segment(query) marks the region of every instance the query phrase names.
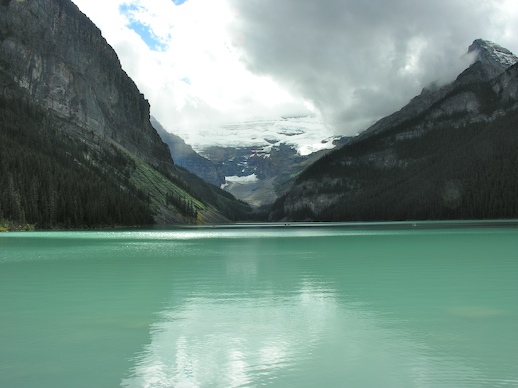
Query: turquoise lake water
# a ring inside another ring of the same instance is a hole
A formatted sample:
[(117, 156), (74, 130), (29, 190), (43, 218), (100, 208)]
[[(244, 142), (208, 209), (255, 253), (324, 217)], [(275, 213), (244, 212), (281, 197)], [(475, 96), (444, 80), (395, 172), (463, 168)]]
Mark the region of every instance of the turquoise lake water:
[(227, 227), (160, 230), (0, 233), (0, 387), (236, 387), (240, 386), (305, 387), (518, 387), (518, 227), (488, 223), (474, 228), (468, 223), (399, 224), (395, 223), (318, 227)]

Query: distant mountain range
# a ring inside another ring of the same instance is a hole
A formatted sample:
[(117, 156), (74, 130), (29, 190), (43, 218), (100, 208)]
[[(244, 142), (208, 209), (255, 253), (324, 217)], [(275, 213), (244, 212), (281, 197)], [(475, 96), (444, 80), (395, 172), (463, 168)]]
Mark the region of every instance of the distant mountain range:
[(116, 53), (107, 43), (96, 26), (69, 0), (7, 1), (0, 3), (0, 223), (33, 224), (41, 228), (67, 228), (160, 223), (213, 223), (245, 218), (251, 211), (250, 207), (216, 186), (211, 185), (174, 163), (169, 150), (151, 124), (149, 104), (134, 83), (122, 69)]
[(474, 56), (474, 63), (450, 84), (442, 86), (431, 85), (398, 112), (382, 119), (347, 144), (323, 157), (299, 175), (290, 190), (275, 203), (269, 216), (270, 220), (322, 220), (335, 221), (363, 220), (477, 219), (500, 218), (518, 218), (518, 151), (518, 58), (507, 50), (489, 41), (478, 39), (469, 47), (469, 53)]
[[(169, 147), (176, 164), (184, 167), (207, 181), (220, 186), (238, 198), (250, 204), (255, 208), (268, 206), (289, 189), (295, 178), (299, 173), (330, 150), (349, 141), (351, 137), (341, 136), (324, 136), (323, 124), (318, 117), (302, 116), (292, 116), (275, 119), (240, 122), (212, 126), (213, 132), (206, 135), (211, 142), (197, 143), (197, 152), (181, 138), (166, 131), (156, 119), (152, 119), (153, 124), (164, 141)], [(196, 128), (191, 130), (202, 132), (207, 130)]]

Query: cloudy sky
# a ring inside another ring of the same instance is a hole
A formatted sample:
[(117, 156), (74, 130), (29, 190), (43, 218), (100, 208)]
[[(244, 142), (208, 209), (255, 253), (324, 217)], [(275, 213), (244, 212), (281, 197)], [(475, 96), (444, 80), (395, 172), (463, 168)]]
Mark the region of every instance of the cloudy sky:
[(449, 82), (469, 65), (465, 52), (474, 39), (483, 38), (496, 42), (518, 54), (518, 2), (513, 0), (199, 0), (72, 0), (101, 30), (103, 35), (118, 54), (123, 67), (150, 101), (153, 115), (169, 130), (181, 134), (182, 128), (192, 128), (219, 122), (230, 122), (310, 113), (322, 118), (327, 132), (338, 134), (356, 134), (380, 118), (402, 107), (432, 81)]

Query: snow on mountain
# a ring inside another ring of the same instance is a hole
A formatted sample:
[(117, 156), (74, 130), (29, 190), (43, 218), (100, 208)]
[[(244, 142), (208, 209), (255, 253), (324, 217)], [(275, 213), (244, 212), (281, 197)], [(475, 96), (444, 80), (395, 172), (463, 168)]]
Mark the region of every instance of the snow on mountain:
[[(332, 130), (326, 126), (319, 115), (312, 116), (297, 116), (266, 119), (259, 119), (242, 122), (224, 123), (207, 123), (203, 125), (181, 126), (167, 129), (171, 132), (181, 137), (197, 151), (203, 154), (204, 149), (213, 146), (241, 148), (246, 147), (255, 147), (255, 154), (267, 156), (273, 147), (285, 144), (295, 147), (300, 155), (307, 155), (323, 149), (330, 149), (334, 147)], [(473, 56), (474, 61), (479, 61), (484, 64), (491, 77), (498, 75), (509, 67), (518, 62), (518, 58), (509, 50), (493, 42), (482, 39), (477, 39), (469, 46), (468, 54)]]
[(505, 48), (493, 42), (487, 40), (481, 39), (476, 39), (473, 43), (468, 49), (468, 53), (476, 53), (476, 60), (479, 60), (483, 62), (490, 62), (494, 64), (499, 64), (504, 70), (511, 66), (518, 62), (518, 58), (512, 52)]
[(207, 124), (202, 127), (179, 127), (169, 129), (174, 133), (181, 137), (197, 151), (202, 153), (205, 148), (213, 146), (242, 148), (240, 147), (255, 147), (266, 155), (270, 152), (271, 148), (283, 143), (295, 147), (300, 155), (307, 155), (322, 149), (333, 149), (333, 133), (325, 125), (319, 116), (297, 116), (295, 117), (283, 117), (275, 119), (262, 119), (237, 123), (216, 124)]

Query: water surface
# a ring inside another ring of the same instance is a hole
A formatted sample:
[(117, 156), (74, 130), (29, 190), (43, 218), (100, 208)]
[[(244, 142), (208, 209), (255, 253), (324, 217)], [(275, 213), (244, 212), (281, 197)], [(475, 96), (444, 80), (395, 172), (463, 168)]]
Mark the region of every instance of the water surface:
[(0, 387), (223, 387), (244, 386), (307, 387), (483, 387), (518, 387), (518, 228), (496, 224), (474, 227), (470, 224), (416, 224), (333, 225), (328, 227), (220, 228), (133, 231), (4, 233), (0, 237)]

